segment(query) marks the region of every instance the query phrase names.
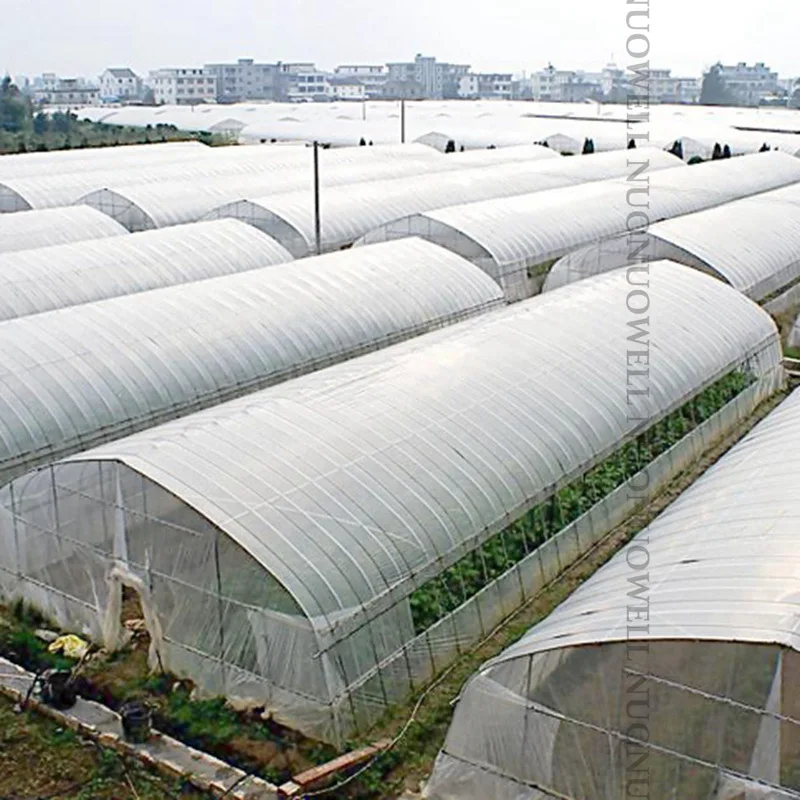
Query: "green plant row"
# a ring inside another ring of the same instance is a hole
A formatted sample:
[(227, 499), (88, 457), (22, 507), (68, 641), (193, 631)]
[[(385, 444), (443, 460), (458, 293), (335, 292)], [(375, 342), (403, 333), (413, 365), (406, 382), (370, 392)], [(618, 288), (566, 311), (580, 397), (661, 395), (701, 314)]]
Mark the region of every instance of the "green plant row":
[(737, 396), (756, 380), (751, 374), (736, 370), (728, 374), (607, 458), (602, 462), (532, 509), (521, 518), (491, 538), (415, 591), (409, 598), (415, 633), (420, 633), (452, 612), (640, 471)]

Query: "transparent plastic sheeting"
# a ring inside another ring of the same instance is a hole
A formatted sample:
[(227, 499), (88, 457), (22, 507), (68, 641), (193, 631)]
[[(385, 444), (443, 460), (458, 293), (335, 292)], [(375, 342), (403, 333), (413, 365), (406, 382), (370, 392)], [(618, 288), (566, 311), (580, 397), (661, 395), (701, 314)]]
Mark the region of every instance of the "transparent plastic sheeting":
[[(103, 170), (61, 174), (45, 174), (22, 178), (0, 180), (0, 213), (76, 204), (85, 194), (105, 188), (119, 189), (126, 187), (181, 183), (191, 186), (196, 182), (224, 182), (238, 178), (245, 181), (249, 177), (266, 192), (273, 176), (290, 171), (303, 177), (306, 182), (311, 179), (312, 151), (307, 148), (218, 147), (210, 149), (211, 153), (201, 151), (194, 159), (137, 164), (135, 160)], [(452, 168), (452, 160), (425, 146), (413, 144), (393, 147), (353, 148), (336, 151), (322, 151), (320, 158), (321, 165), (352, 172), (354, 181), (362, 168), (368, 173), (383, 164), (406, 165), (411, 173), (415, 167), (422, 171), (426, 163), (432, 170)]]
[[(500, 289), (479, 270), (449, 252), (421, 240), (409, 240), (287, 265), (152, 291), (0, 324), (0, 483), (46, 460), (58, 458), (271, 384), (401, 340), (502, 305)], [(212, 243), (234, 260), (236, 239), (213, 235)], [(224, 221), (203, 226), (233, 225), (277, 248), (266, 236), (239, 223)], [(253, 268), (270, 253), (259, 254), (257, 241), (239, 244), (251, 253)]]
[[(483, 166), (441, 174), (434, 181), (423, 175), (380, 181), (369, 181), (346, 187), (331, 187), (324, 194), (321, 218), (321, 244), (323, 252), (347, 246), (377, 227), (401, 217), (459, 203), (516, 195), (626, 175), (630, 172), (628, 151), (575, 158), (561, 158), (504, 164), (494, 167)], [(299, 259), (315, 251), (316, 243), (313, 191), (309, 189), (231, 203), (211, 212), (209, 218), (232, 217), (252, 224), (275, 238)], [(674, 156), (652, 149), (649, 153), (652, 170), (678, 166), (682, 163)], [(460, 159), (485, 152), (493, 153), (498, 151), (471, 151), (456, 156)]]
[[(108, 214), (132, 231), (137, 231), (196, 221), (223, 204), (246, 198), (306, 189), (314, 184), (311, 155), (296, 167), (253, 174), (228, 175), (189, 181), (183, 180), (132, 185), (119, 182), (89, 193), (79, 200)], [(396, 154), (397, 148), (357, 147), (348, 150), (368, 153), (363, 157), (340, 164), (339, 150), (320, 152), (320, 187), (356, 184), (360, 182), (406, 177), (410, 175), (425, 175), (431, 180), (442, 173), (463, 169), (457, 156), (441, 154), (422, 145), (405, 145), (409, 150), (407, 157), (390, 156), (370, 158), (369, 153), (386, 149)], [(253, 148), (240, 148), (245, 151)]]
[(290, 253), (273, 239), (237, 220), (219, 220), (113, 238), (0, 254), (0, 321), (140, 292), (282, 264), (292, 260)]
[(5, 155), (0, 156), (0, 183), (8, 179), (86, 172), (119, 168), (141, 167), (158, 164), (167, 164), (196, 159), (212, 153), (212, 149), (198, 142), (155, 143), (143, 145), (127, 145)]
[(761, 302), (800, 279), (800, 185), (792, 185), (696, 213), (657, 223), (633, 236), (626, 235), (605, 240), (571, 253), (558, 261), (548, 274), (543, 290), (548, 291), (583, 278), (630, 264), (666, 258), (706, 271), (725, 281), (754, 300)]
[[(634, 168), (628, 178), (587, 184), (544, 192), (455, 206), (399, 219), (380, 227), (359, 241), (369, 243), (408, 236), (420, 236), (455, 251), (483, 269), (499, 283), (510, 301), (538, 294), (552, 261), (583, 246), (648, 224), (717, 206), (730, 201), (800, 182), (800, 160), (781, 153), (766, 152), (677, 169), (643, 172), (634, 178)], [(632, 162), (647, 162), (647, 150), (631, 151)]]
[[(408, 141), (423, 137), (430, 146), (444, 149), (450, 139), (466, 147), (509, 149), (509, 143), (545, 142), (557, 152), (581, 153), (586, 139), (591, 138), (597, 151), (627, 148), (629, 137), (627, 110), (624, 105), (593, 105), (589, 116), (587, 103), (539, 102), (533, 108), (529, 102), (489, 99), (445, 101), (428, 100), (407, 105), (406, 130)], [(317, 140), (337, 145), (357, 145), (361, 137), (376, 144), (396, 143), (400, 137), (400, 110), (398, 102), (369, 100), (365, 103), (242, 103), (194, 107), (180, 106), (96, 108), (79, 109), (79, 115), (111, 125), (153, 125), (166, 122), (188, 130), (202, 129), (238, 137), (240, 142), (256, 143), (273, 140), (298, 143)], [(695, 155), (710, 159), (715, 144), (728, 145), (733, 153), (755, 153), (765, 145), (789, 154), (800, 153), (800, 137), (791, 134), (798, 128), (791, 109), (762, 107), (750, 109), (661, 104), (651, 106), (647, 131), (650, 144), (669, 150), (680, 139), (686, 161)]]
[(106, 215), (87, 206), (77, 206), (0, 215), (0, 254), (5, 253), (82, 241), (114, 237), (129, 233), (126, 229)]
[[(652, 338), (659, 355), (651, 359), (646, 408), (629, 406), (627, 366), (631, 313), (626, 306), (631, 287), (622, 270), (285, 383), (90, 451), (13, 482), (0, 496), (7, 515), (0, 525), (6, 593), (28, 597), (68, 626), (108, 640), (109, 569), (120, 560), (126, 573), (153, 589), (149, 600), (163, 632), (162, 662), (169, 668), (189, 675), (208, 692), (262, 699), (278, 719), (325, 740), (341, 741), (350, 731), (364, 727), (445, 663), (413, 629), (409, 594), (671, 410), (742, 363), (772, 392), (782, 377), (780, 341), (774, 324), (764, 311), (720, 281), (666, 261), (651, 268)], [(353, 301), (361, 315), (371, 304)]]
[[(462, 692), (447, 739), (428, 788), (428, 798), (470, 800), (513, 797), (621, 798), (641, 795), (660, 800), (675, 798), (795, 798), (800, 796), (800, 703), (796, 689), (800, 676), (800, 636), (797, 619), (800, 579), (799, 518), (795, 498), (800, 472), (800, 392), (795, 392), (596, 574), (516, 644), (482, 668)], [(624, 793), (642, 774), (633, 772), (631, 752), (647, 755), (638, 768), (649, 772), (648, 794)], [(630, 611), (644, 608), (644, 618)]]

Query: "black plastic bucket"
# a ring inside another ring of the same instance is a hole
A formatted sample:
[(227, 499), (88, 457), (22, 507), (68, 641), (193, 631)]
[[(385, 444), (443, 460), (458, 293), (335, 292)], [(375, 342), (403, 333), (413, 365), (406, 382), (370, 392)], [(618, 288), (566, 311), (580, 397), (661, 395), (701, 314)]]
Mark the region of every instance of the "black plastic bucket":
[(54, 708), (61, 710), (65, 710), (74, 706), (77, 698), (77, 693), (74, 687), (71, 670), (64, 670), (48, 669), (41, 675), (41, 697), (44, 702)]
[(150, 735), (152, 723), (152, 709), (142, 701), (127, 701), (120, 709), (120, 713), (123, 731), (126, 740), (133, 743), (143, 743), (147, 741)]

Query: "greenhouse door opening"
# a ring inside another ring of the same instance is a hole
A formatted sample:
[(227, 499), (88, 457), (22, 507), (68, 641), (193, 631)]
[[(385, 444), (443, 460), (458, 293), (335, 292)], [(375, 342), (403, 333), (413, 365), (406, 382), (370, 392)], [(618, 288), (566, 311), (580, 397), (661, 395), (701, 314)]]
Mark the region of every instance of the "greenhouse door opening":
[(162, 662), (161, 653), (163, 646), (161, 627), (152, 600), (152, 596), (148, 588), (140, 578), (117, 565), (112, 570), (109, 576), (110, 592), (106, 618), (105, 643), (108, 650), (118, 650), (128, 646), (132, 649), (148, 649), (148, 666), (152, 669), (160, 669)]

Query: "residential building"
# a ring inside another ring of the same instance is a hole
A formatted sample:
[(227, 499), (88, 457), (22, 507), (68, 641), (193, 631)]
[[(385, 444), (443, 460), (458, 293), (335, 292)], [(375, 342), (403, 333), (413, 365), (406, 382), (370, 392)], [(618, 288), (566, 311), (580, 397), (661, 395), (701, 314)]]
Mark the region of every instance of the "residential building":
[(217, 101), (222, 102), (235, 102), (245, 100), (257, 100), (278, 101), (283, 96), (280, 64), (255, 63), (253, 59), (239, 59), (234, 63), (206, 64), (203, 68), (207, 76), (216, 77)]
[(287, 99), (292, 102), (323, 101), (329, 98), (330, 92), (329, 75), (317, 69), (313, 63), (304, 65), (291, 65), (297, 68), (284, 72), (285, 80), (285, 89)]
[(278, 62), (280, 81), (281, 99), (296, 102), (319, 101), (329, 99), (329, 92), (328, 73), (319, 70), (313, 62)]
[(605, 97), (623, 96), (627, 94), (628, 88), (628, 78), (626, 72), (613, 62), (609, 62), (603, 69), (600, 74), (600, 85), (602, 93)]
[(699, 102), (702, 85), (702, 80), (695, 78), (676, 78), (675, 97), (675, 102), (681, 104), (695, 104)]
[(513, 74), (509, 73), (469, 73), (460, 77), (459, 82), (458, 97), (465, 99), (503, 99), (508, 100), (512, 99)]
[(560, 83), (560, 94), (562, 102), (580, 103), (590, 100), (602, 100), (603, 94), (600, 75), (581, 71), (577, 71)]
[(152, 90), (156, 104), (194, 104), (215, 102), (217, 94), (217, 81), (216, 76), (207, 74), (203, 68), (165, 68), (151, 71), (147, 83)]
[(54, 105), (72, 107), (92, 105), (98, 105), (100, 101), (100, 88), (83, 78), (59, 78), (53, 73), (46, 73), (33, 81), (33, 100), (39, 104)]
[(367, 99), (366, 87), (359, 78), (351, 77), (341, 77), (333, 76), (328, 79), (328, 94), (331, 99), (349, 101), (363, 101)]
[(565, 87), (576, 80), (577, 72), (570, 70), (558, 70), (551, 63), (544, 70), (531, 74), (531, 91), (534, 100), (548, 102), (565, 102), (568, 92)]
[(779, 81), (778, 74), (766, 66), (764, 62), (759, 62), (751, 66), (742, 61), (734, 66), (719, 65), (719, 76), (740, 102), (749, 105), (758, 105), (762, 99), (779, 93)]
[(420, 83), (413, 79), (395, 79), (391, 78), (386, 81), (383, 95), (384, 99), (395, 100), (418, 100), (425, 99), (425, 89)]
[(458, 97), (460, 79), (469, 74), (470, 65), (460, 65), (437, 62), (436, 58), (417, 54), (413, 62), (394, 62), (387, 64), (388, 72), (388, 81), (394, 85), (411, 84), (419, 84), (422, 88), (423, 96), (428, 99), (449, 99)]
[(334, 77), (345, 78), (356, 78), (363, 84), (367, 98), (378, 98), (383, 96), (388, 78), (387, 67), (380, 65), (340, 65), (335, 68), (334, 73)]
[(115, 101), (128, 102), (138, 100), (142, 97), (142, 82), (138, 75), (129, 68), (107, 68), (99, 78), (100, 88), (100, 98), (104, 101)]

